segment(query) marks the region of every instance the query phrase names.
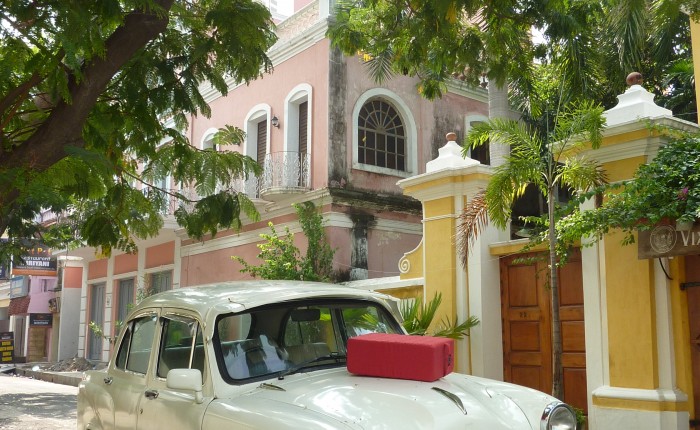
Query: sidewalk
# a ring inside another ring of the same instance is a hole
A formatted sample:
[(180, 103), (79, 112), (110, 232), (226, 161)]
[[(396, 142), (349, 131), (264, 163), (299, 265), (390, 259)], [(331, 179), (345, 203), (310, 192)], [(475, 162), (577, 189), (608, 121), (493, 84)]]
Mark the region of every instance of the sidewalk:
[(101, 363), (95, 365), (85, 360), (76, 358), (62, 361), (64, 362), (52, 363), (43, 362), (39, 363), (26, 363), (6, 364), (0, 365), (0, 373), (13, 373), (17, 375), (59, 384), (73, 386), (77, 387), (82, 380), (83, 372), (95, 368), (104, 367)]

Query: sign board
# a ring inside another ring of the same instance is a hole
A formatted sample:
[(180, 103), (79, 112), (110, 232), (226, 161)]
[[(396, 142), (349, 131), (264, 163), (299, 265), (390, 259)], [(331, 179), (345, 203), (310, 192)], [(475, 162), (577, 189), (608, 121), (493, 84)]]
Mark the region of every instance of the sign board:
[(14, 347), (13, 332), (0, 332), (0, 364), (12, 363), (13, 361)]
[(51, 249), (40, 243), (34, 243), (29, 249), (26, 254), (22, 256), (23, 262), (18, 261), (13, 264), (12, 273), (14, 275), (57, 276), (57, 257), (51, 256)]
[(53, 315), (50, 313), (39, 313), (37, 314), (30, 314), (30, 326), (44, 326), (48, 327), (52, 326), (52, 321)]
[(692, 229), (688, 230), (679, 231), (672, 225), (661, 224), (654, 227), (649, 230), (638, 231), (638, 259), (644, 259), (696, 254), (700, 254), (700, 225), (694, 225)]

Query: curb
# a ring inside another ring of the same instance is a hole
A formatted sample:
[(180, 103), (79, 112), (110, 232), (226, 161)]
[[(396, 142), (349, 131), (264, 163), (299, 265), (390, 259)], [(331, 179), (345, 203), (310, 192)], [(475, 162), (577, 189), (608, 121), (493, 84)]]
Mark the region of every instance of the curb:
[(77, 387), (82, 380), (82, 372), (56, 372), (34, 371), (29, 369), (15, 368), (15, 374), (39, 380), (65, 385)]

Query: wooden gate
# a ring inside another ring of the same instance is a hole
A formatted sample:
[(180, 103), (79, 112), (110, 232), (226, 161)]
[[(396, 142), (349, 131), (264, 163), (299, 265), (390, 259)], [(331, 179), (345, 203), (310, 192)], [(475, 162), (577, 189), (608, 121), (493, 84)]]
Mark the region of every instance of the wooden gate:
[[(530, 387), (551, 394), (552, 382), (551, 304), (546, 255), (529, 254), (502, 258), (500, 262), (504, 358), (504, 376), (506, 381)], [(576, 251), (565, 267), (559, 269), (560, 289), (560, 313), (563, 350), (564, 384), (564, 401), (587, 412), (583, 292), (580, 253)]]

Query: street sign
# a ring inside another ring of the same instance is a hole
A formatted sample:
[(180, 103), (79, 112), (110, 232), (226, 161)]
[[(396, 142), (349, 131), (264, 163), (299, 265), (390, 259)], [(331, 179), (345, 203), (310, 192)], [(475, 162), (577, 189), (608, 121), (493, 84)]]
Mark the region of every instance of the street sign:
[(690, 230), (677, 230), (673, 225), (661, 224), (655, 226), (649, 230), (639, 231), (638, 238), (638, 258), (643, 259), (698, 254), (700, 253), (700, 225), (694, 225)]
[(14, 345), (14, 339), (13, 332), (0, 332), (0, 364), (5, 364), (13, 362)]

